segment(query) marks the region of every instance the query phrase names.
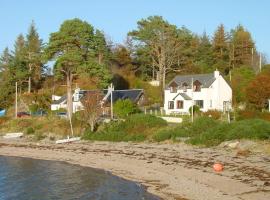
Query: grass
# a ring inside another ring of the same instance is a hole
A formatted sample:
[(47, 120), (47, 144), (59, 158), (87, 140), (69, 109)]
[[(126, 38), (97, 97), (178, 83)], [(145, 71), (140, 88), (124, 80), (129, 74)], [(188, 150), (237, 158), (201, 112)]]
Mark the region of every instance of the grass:
[(128, 117), (125, 121), (121, 121), (113, 122), (109, 124), (107, 124), (100, 128), (97, 132), (93, 133), (87, 130), (83, 138), (87, 140), (111, 141), (142, 141), (148, 138), (153, 135), (156, 131), (162, 127), (166, 127), (167, 125), (166, 121), (160, 118), (150, 115), (139, 114), (135, 114)]
[(231, 123), (223, 122), (206, 117), (202, 117), (195, 120), (193, 124), (189, 123), (184, 123), (178, 126), (174, 127), (168, 127), (164, 129), (159, 130), (156, 134), (153, 135), (153, 140), (158, 142), (170, 139), (175, 140), (182, 138), (187, 138), (186, 142), (195, 145), (208, 146), (214, 146), (218, 145), (224, 141), (228, 141), (238, 139), (264, 140), (270, 140), (270, 122), (260, 119), (250, 119), (238, 121)]
[[(70, 135), (70, 126), (68, 121), (54, 116), (48, 116), (44, 117), (38, 117), (20, 118), (16, 119), (2, 120), (2, 122), (0, 128), (0, 135), (3, 134), (11, 132), (22, 132), (30, 137), (32, 137), (38, 140), (45, 138), (48, 135), (54, 135), (60, 137), (64, 137), (68, 135)], [(79, 123), (77, 119), (74, 118), (73, 121), (74, 132), (77, 136), (78, 135), (82, 132), (82, 128), (81, 123)]]

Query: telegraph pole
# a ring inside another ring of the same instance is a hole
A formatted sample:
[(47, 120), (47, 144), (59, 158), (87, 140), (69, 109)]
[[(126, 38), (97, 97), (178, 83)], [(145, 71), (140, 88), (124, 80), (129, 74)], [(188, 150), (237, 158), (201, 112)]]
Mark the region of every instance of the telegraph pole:
[(260, 52), (259, 65), (259, 72), (261, 72), (262, 64), (262, 56)]
[(16, 81), (15, 88), (16, 86), (15, 91), (15, 119), (17, 119), (17, 106), (18, 108), (17, 101), (18, 100), (17, 97), (18, 95), (17, 94), (18, 92), (17, 90), (18, 86), (17, 88), (17, 83)]
[(113, 121), (113, 92), (114, 88), (113, 90), (113, 85), (112, 82), (110, 86), (111, 94), (111, 118)]
[(193, 124), (194, 118), (194, 106), (193, 93), (193, 78), (192, 76), (191, 85), (192, 98), (192, 102), (191, 113), (191, 121)]

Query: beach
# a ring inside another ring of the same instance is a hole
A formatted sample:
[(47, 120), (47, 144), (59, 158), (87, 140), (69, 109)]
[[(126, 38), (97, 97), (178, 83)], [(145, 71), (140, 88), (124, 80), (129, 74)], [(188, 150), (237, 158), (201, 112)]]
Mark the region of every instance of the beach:
[[(213, 148), (203, 148), (195, 147), (181, 143), (172, 144), (166, 143), (161, 144), (153, 143), (130, 143), (122, 142), (118, 143), (106, 142), (87, 142), (83, 141), (69, 144), (39, 143), (22, 140), (8, 140), (0, 139), (0, 155), (7, 156), (27, 157), (37, 159), (63, 161), (73, 164), (106, 170), (117, 176), (140, 183), (146, 187), (149, 192), (158, 196), (162, 199), (191, 200), (213, 200), (217, 199), (222, 200), (265, 200), (270, 199), (270, 156), (259, 152), (258, 153), (242, 154), (235, 149)], [(221, 172), (214, 172), (212, 165), (217, 162), (224, 164), (224, 170)]]

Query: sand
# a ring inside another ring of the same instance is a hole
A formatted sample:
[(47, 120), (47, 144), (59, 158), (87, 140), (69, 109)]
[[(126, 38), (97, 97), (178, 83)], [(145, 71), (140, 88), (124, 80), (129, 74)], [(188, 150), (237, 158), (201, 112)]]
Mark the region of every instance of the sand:
[[(164, 199), (169, 200), (174, 199), (179, 200), (183, 199), (196, 200), (270, 200), (270, 157), (265, 154), (240, 154), (235, 150), (224, 150), (224, 148), (197, 148), (183, 144), (164, 144), (142, 143), (121, 143), (99, 142), (82, 142), (70, 144), (45, 144), (21, 141), (4, 140), (0, 139), (0, 155), (26, 157), (38, 159), (63, 161), (84, 166), (103, 169), (123, 178), (136, 181), (146, 186), (148, 191)], [(212, 167), (215, 162), (221, 162), (224, 166), (224, 171), (219, 173), (214, 172)]]

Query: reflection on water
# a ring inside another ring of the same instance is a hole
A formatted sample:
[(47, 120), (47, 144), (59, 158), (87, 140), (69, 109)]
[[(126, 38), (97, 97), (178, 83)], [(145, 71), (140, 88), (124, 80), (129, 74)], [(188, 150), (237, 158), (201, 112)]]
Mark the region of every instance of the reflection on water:
[(109, 173), (100, 170), (73, 165), (62, 162), (48, 161), (31, 159), (27, 158), (7, 157), (0, 156), (0, 200), (56, 200), (60, 199), (67, 200), (80, 199), (84, 200), (88, 199), (93, 200), (154, 200), (158, 199), (146, 192), (140, 185), (130, 181), (124, 180)]

